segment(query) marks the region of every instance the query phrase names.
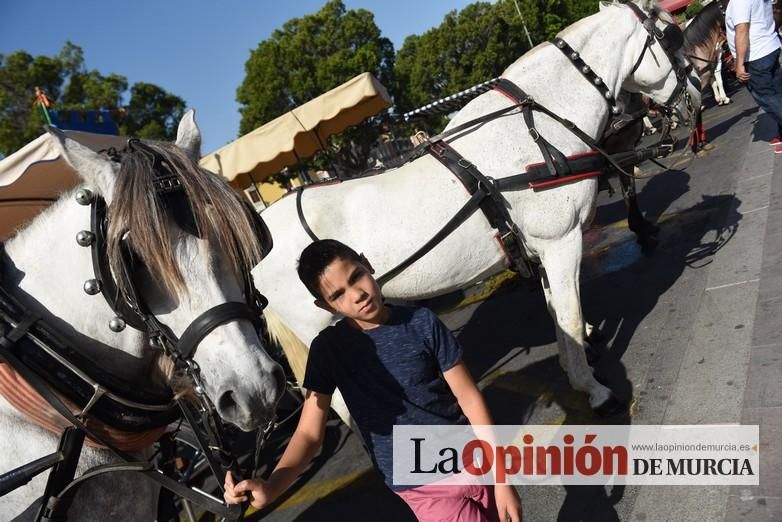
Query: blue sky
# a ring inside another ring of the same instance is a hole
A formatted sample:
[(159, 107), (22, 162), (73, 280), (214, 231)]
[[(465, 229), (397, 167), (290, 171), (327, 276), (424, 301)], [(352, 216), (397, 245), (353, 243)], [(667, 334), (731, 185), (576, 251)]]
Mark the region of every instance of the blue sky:
[[(56, 55), (67, 39), (83, 48), (87, 69), (96, 69), (103, 74), (116, 73), (126, 76), (130, 85), (138, 81), (154, 83), (184, 99), (194, 109), (203, 137), (203, 153), (211, 152), (236, 138), (239, 127), (238, 105), (235, 100), (236, 89), (244, 78), (244, 65), (253, 49), (285, 21), (318, 11), (326, 0), (241, 1), (237, 0), (132, 0), (121, 2), (109, 0), (0, 0), (0, 55), (23, 49), (32, 55)], [(421, 33), (440, 24), (447, 11), (463, 9), (471, 0), (343, 0), (348, 8), (364, 8), (375, 13), (375, 23), (398, 50), (407, 35)]]

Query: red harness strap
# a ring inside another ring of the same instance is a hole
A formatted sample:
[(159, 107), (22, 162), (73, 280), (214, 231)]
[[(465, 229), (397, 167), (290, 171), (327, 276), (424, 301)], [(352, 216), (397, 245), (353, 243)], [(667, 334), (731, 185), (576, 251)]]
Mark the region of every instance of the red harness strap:
[[(17, 410), (29, 418), (36, 424), (54, 433), (60, 433), (71, 424), (63, 417), (44, 399), (8, 364), (0, 363), (0, 394)], [(107, 425), (94, 418), (88, 416), (83, 423), (98, 436), (119, 449), (128, 452), (135, 452), (151, 446), (167, 430), (166, 426), (137, 433), (118, 430)], [(74, 404), (60, 396), (61, 400), (73, 411), (79, 410)], [(87, 437), (86, 443), (93, 447), (103, 448), (103, 446)]]
[[(587, 178), (599, 176), (604, 173), (600, 170), (590, 170), (583, 172), (577, 172), (552, 179), (545, 179), (538, 181), (530, 181), (528, 184), (529, 188), (536, 189), (548, 188), (562, 184), (581, 180)], [(567, 156), (567, 160), (575, 160), (581, 158), (595, 157), (600, 158), (600, 154), (594, 150), (586, 152)], [(528, 164), (525, 168), (526, 172), (534, 171), (546, 166), (543, 161), (538, 163)]]

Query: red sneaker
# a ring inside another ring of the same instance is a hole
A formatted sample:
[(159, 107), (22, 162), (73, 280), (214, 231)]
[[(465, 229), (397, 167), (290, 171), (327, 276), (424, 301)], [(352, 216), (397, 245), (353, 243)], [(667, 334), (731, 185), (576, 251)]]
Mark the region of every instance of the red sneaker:
[(782, 154), (782, 144), (775, 146), (773, 150), (775, 154)]
[(782, 145), (782, 138), (780, 137), (776, 137), (771, 140), (768, 143), (770, 146), (775, 147), (779, 145)]

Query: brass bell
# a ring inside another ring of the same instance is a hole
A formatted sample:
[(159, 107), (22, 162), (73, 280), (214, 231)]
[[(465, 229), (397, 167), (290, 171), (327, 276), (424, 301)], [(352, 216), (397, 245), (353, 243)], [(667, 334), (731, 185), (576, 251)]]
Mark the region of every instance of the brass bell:
[(109, 328), (114, 332), (118, 333), (124, 330), (126, 326), (126, 323), (124, 319), (118, 316), (114, 316), (109, 323)]
[(101, 290), (101, 286), (100, 282), (96, 279), (90, 279), (84, 282), (83, 289), (88, 295), (94, 295), (98, 294)]
[(94, 199), (94, 195), (92, 191), (86, 188), (82, 188), (77, 191), (75, 198), (78, 203), (83, 206), (90, 205)]
[(95, 235), (93, 232), (86, 230), (80, 230), (76, 236), (76, 240), (79, 245), (84, 247), (88, 247), (92, 245), (95, 239)]

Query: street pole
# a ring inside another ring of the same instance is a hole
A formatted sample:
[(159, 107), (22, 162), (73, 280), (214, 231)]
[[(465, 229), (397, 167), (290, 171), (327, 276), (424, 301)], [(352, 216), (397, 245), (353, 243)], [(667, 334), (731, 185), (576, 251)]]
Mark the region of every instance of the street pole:
[(526, 35), (529, 43), (530, 48), (531, 50), (534, 46), (534, 45), (529, 32), (521, 11), (517, 2), (517, 0), (513, 0), (515, 7), (520, 18)]

